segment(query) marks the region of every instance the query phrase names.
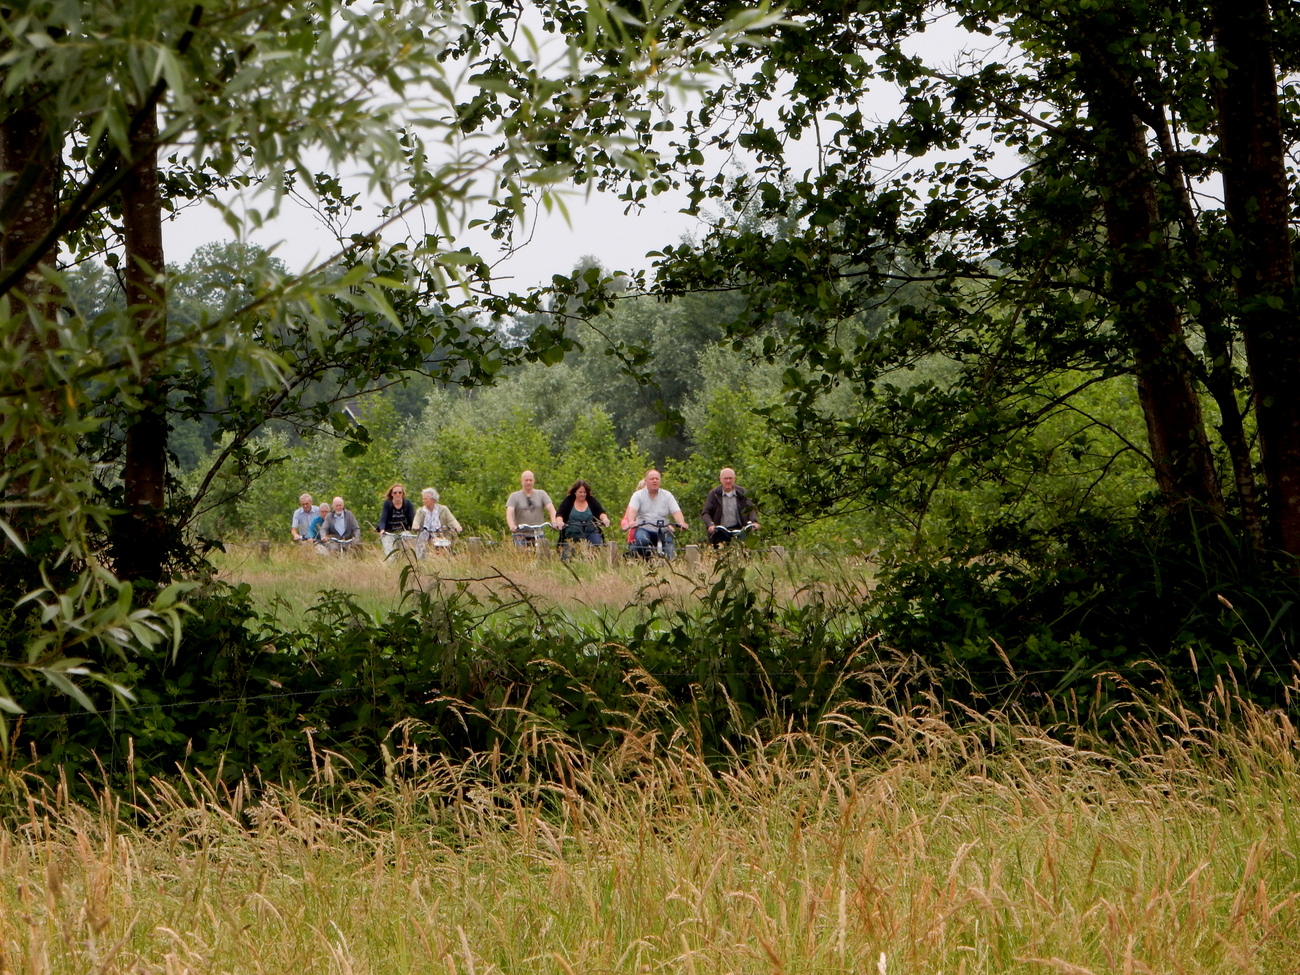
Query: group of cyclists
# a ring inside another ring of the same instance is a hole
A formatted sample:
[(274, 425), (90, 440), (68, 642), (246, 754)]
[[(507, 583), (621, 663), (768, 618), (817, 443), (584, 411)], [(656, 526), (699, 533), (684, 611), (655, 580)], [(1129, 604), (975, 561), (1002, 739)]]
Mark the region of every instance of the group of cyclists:
[[(421, 493), (421, 506), (417, 509), (407, 496), (404, 485), (398, 483), (388, 488), (376, 528), (386, 558), (400, 546), (410, 545), (421, 559), (429, 548), (450, 547), (452, 538), (461, 531), (461, 525), (440, 498), (435, 488), (425, 488)], [(313, 545), (320, 555), (334, 555), (359, 552), (363, 541), (360, 523), (341, 497), (335, 497), (331, 503), (315, 506), (311, 495), (305, 493), (299, 497), (299, 508), (294, 514), (290, 528), (295, 542)]]
[[(593, 545), (605, 544), (601, 529), (611, 527), (611, 519), (585, 479), (575, 480), (557, 509), (546, 492), (535, 486), (535, 475), (525, 470), (520, 477), (521, 488), (509, 496), (504, 514), (516, 545), (534, 545), (548, 525), (559, 532), (561, 556), (567, 559), (571, 542), (585, 541)], [(627, 533), (628, 553), (645, 557), (658, 553), (669, 559), (674, 556), (674, 532), (690, 528), (674, 495), (662, 487), (662, 474), (656, 469), (648, 470), (632, 495), (620, 521), (620, 528)], [(735, 471), (726, 467), (719, 472), (719, 484), (709, 492), (701, 514), (710, 543), (720, 547), (758, 527), (756, 507), (743, 488), (737, 485)]]
[[(548, 527), (559, 532), (561, 558), (569, 558), (574, 543), (583, 541), (596, 547), (605, 544), (602, 529), (611, 528), (611, 518), (585, 479), (575, 480), (557, 508), (546, 491), (538, 488), (532, 470), (520, 474), (520, 489), (509, 496), (505, 508), (506, 523), (517, 546), (534, 546)], [(376, 527), (386, 558), (400, 548), (412, 548), (419, 559), (431, 548), (446, 548), (462, 527), (433, 488), (423, 488), (418, 509), (407, 496), (404, 485), (397, 483), (388, 489)], [(675, 553), (673, 532), (690, 528), (674, 495), (662, 487), (662, 474), (652, 468), (638, 484), (619, 522), (626, 535), (629, 555), (648, 557), (656, 553), (671, 559)], [(294, 541), (313, 545), (322, 556), (359, 551), (362, 540), (360, 524), (340, 496), (316, 507), (310, 494), (302, 494), (290, 525)], [(743, 488), (737, 485), (735, 471), (726, 467), (719, 472), (719, 484), (709, 492), (701, 512), (709, 542), (718, 548), (758, 527), (756, 507)]]

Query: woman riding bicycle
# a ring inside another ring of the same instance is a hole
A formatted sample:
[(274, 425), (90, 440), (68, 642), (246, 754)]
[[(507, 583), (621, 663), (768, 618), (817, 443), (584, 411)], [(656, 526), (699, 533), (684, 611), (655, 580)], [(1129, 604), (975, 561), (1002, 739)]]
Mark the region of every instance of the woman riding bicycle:
[(377, 527), (381, 540), (385, 557), (389, 557), (401, 541), (403, 534), (410, 530), (415, 517), (415, 510), (413, 504), (406, 496), (404, 486), (399, 483), (391, 486), (387, 492)]
[(451, 538), (461, 531), (461, 525), (446, 505), (440, 503), (440, 494), (433, 488), (429, 487), (422, 490), (422, 506), (416, 512), (412, 529), (417, 533), (416, 552), (418, 558), (423, 558), (428, 544), (432, 541), (436, 547), (450, 547)]
[(568, 559), (570, 541), (585, 540), (592, 545), (604, 545), (604, 540), (600, 527), (609, 527), (610, 519), (600, 503), (593, 495), (589, 483), (579, 478), (570, 488), (559, 506), (553, 524), (560, 533), (560, 547), (562, 559)]

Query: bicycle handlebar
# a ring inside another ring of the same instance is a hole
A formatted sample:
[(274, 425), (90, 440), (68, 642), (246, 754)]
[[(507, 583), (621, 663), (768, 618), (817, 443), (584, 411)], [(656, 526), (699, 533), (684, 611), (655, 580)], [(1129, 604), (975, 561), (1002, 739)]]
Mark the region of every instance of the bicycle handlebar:
[(671, 532), (678, 532), (689, 531), (689, 527), (680, 525), (673, 522), (666, 522), (662, 520), (652, 522), (639, 522), (632, 526), (634, 528), (645, 528), (657, 531), (662, 531), (666, 529)]
[(745, 524), (737, 528), (731, 528), (721, 525), (713, 525), (711, 531), (722, 531), (734, 536), (743, 534), (758, 527), (758, 523), (751, 520)]

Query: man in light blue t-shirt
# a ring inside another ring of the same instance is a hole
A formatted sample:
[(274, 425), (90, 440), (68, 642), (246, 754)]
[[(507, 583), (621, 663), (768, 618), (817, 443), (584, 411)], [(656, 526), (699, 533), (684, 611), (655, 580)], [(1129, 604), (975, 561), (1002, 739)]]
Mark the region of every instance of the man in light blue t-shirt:
[(309, 526), (316, 515), (316, 511), (311, 494), (303, 493), (299, 499), (299, 509), (295, 511), (291, 524), (292, 537), (295, 542), (305, 542), (310, 540)]
[(647, 558), (652, 554), (654, 543), (660, 543), (665, 557), (671, 559), (674, 555), (673, 530), (671, 523), (682, 529), (689, 527), (674, 496), (661, 488), (661, 473), (654, 469), (646, 472), (645, 487), (632, 494), (624, 517), (627, 524), (634, 526), (635, 530), (633, 552)]

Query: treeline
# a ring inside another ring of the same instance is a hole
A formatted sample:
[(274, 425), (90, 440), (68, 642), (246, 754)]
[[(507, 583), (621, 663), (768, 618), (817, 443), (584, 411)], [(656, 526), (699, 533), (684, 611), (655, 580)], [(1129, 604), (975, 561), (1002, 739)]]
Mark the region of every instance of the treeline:
[[(212, 17), (194, 5), (147, 4), (138, 18), (107, 4), (24, 7), (10, 34), (0, 148), (3, 283), (0, 486), (0, 712), (19, 714), (9, 675), (77, 697), (85, 662), (121, 661), (180, 640), (207, 537), (280, 534), (299, 491), (345, 496), (364, 517), (391, 481), (436, 486), (470, 527), (488, 529), (523, 466), (554, 493), (581, 473), (617, 508), (645, 465), (657, 464), (690, 510), (725, 463), (758, 498), (768, 531), (796, 530), (800, 543), (882, 551), (872, 604), (882, 637), (978, 675), (1034, 667), (1050, 697), (1144, 658), (1194, 682), (1233, 674), (1276, 699), (1296, 656), (1300, 541), (1300, 365), (1292, 165), (1298, 107), (1288, 88), (1299, 35), (1290, 13), (1261, 2), (1177, 7), (1094, 2), (1046, 11), (1005, 4), (955, 11), (979, 52), (1010, 50), (1006, 65), (977, 53), (954, 64), (925, 63), (926, 8), (883, 3), (849, 13), (827, 5), (684, 22), (670, 4), (632, 31), (598, 5), (540, 20), (565, 52), (550, 75), (509, 44), (531, 15), (527, 5), (489, 5), (472, 19), (445, 5), (381, 5), (372, 16), (324, 18), (309, 5), (268, 21), (259, 5)], [(519, 295), (452, 231), (464, 202), (482, 191), (500, 203), (487, 228), (502, 241), (564, 181), (618, 191), (630, 205), (680, 186), (703, 221), (700, 239), (661, 247), (653, 266), (619, 282), (591, 266)], [(177, 274), (163, 274), (162, 215), (173, 207), (218, 200), (237, 237), (274, 212), (225, 205), (228, 192), (250, 184), (310, 199), (336, 235), (337, 257), (300, 275), (241, 245), (213, 245)], [(371, 173), (394, 214), (428, 212), (431, 231), (399, 241), (344, 229), (358, 199), (343, 190), (338, 172)], [(417, 130), (404, 124), (403, 84), (433, 99)], [(465, 104), (442, 72), (474, 66)], [(816, 137), (817, 167), (787, 151)], [(704, 79), (699, 101), (664, 96)], [(469, 157), (427, 150), (470, 140)], [(332, 172), (311, 172), (322, 149)]]
[[(331, 423), (308, 429), (271, 426), (253, 442), (254, 464), (227, 461), (211, 482), (196, 525), (201, 534), (218, 539), (283, 538), (298, 495), (305, 490), (321, 501), (341, 494), (363, 522), (376, 518), (387, 488), (399, 480), (413, 493), (433, 485), (467, 529), (487, 533), (503, 530), (503, 503), (527, 468), (556, 501), (576, 478), (586, 478), (610, 511), (620, 511), (647, 467), (656, 466), (692, 520), (723, 466), (736, 468), (740, 482), (760, 501), (766, 532), (817, 550), (948, 554), (1011, 521), (1041, 532), (1082, 516), (1122, 517), (1153, 487), (1147, 458), (1138, 446), (1141, 418), (1131, 380), (1121, 376), (1076, 394), (1069, 409), (1053, 410), (1011, 449), (993, 444), (979, 455), (984, 472), (956, 451), (949, 464), (897, 469), (887, 483), (867, 483), (851, 456), (835, 481), (823, 453), (809, 449), (827, 428), (862, 417), (863, 404), (847, 390), (827, 390), (804, 428), (793, 435), (772, 420), (796, 403), (810, 370), (721, 341), (724, 324), (743, 312), (744, 301), (725, 294), (685, 296), (672, 301), (625, 294), (608, 313), (588, 323), (554, 312), (510, 321), (502, 334), (507, 341), (523, 341), (538, 326), (562, 331), (572, 346), (559, 363), (537, 361), (503, 372), (492, 386), (467, 388), (413, 374), (404, 384), (375, 391), (358, 390), (350, 402), (360, 430)], [(890, 381), (902, 390), (942, 387), (954, 363), (935, 355), (896, 371)], [(216, 442), (194, 457), (184, 478), (191, 492), (219, 465), (222, 443)], [(1025, 412), (1041, 408), (1041, 390), (1023, 402)]]
[[(1203, 536), (1166, 533), (1133, 376), (1062, 371), (1003, 399), (998, 415), (1024, 417), (1009, 433), (994, 423), (981, 432), (976, 408), (956, 430), (933, 401), (960, 395), (963, 362), (950, 348), (906, 358), (874, 379), (874, 395), (762, 344), (723, 339), (749, 311), (749, 303), (727, 291), (662, 298), (615, 291), (605, 312), (585, 319), (565, 303), (496, 324), (493, 340), (522, 349), (543, 335), (565, 354), (525, 356), (465, 386), (428, 365), (440, 353), (391, 334), (388, 353), (412, 366), (400, 382), (368, 388), (328, 369), (298, 394), (329, 406), (315, 422), (273, 420), (231, 452), (222, 404), (213, 399), (178, 423), (173, 442), (190, 447), (175, 493), (200, 499), (190, 529), (209, 539), (285, 538), (298, 495), (343, 496), (362, 522), (374, 522), (387, 487), (400, 480), (413, 492), (433, 485), (469, 531), (487, 534), (502, 531), (504, 501), (527, 468), (556, 499), (576, 477), (587, 478), (610, 510), (618, 513), (648, 465), (658, 466), (692, 521), (722, 466), (733, 466), (761, 506), (766, 537), (804, 551), (873, 554), (878, 580), (869, 616), (888, 647), (921, 656), (977, 696), (999, 685), (1008, 668), (1033, 674), (1039, 693), (1069, 693), (1098, 673), (1145, 659), (1184, 686), (1205, 686), (1201, 675), (1237, 674), (1270, 701), (1284, 685), (1297, 634), (1288, 606), (1295, 586), (1244, 551), (1233, 553), (1211, 529)], [(225, 247), (225, 276), (177, 297), (178, 314), (197, 318), (239, 297), (240, 262), (256, 265), (266, 256)], [(845, 321), (827, 354), (905, 327), (878, 309)], [(851, 449), (836, 450), (838, 434), (851, 425), (863, 435)], [(601, 279), (598, 267), (575, 270), (574, 280)], [(346, 401), (356, 421), (337, 411)]]
[[(865, 604), (854, 592), (783, 603), (732, 576), (693, 613), (650, 614), (628, 632), (584, 629), (556, 612), (521, 620), (477, 606), (418, 597), (411, 607), (377, 622), (339, 593), (326, 594), (300, 633), (254, 611), (246, 591), (215, 590), (203, 597), (174, 658), (162, 645), (124, 661), (105, 657), (95, 665), (138, 697), (106, 721), (87, 717), (46, 687), (21, 698), (43, 766), (89, 763), (93, 751), (119, 772), (132, 752), (138, 769), (167, 768), (182, 754), (199, 766), (297, 777), (314, 742), (379, 775), (385, 738), (396, 724), (420, 731), (427, 747), (450, 753), (512, 739), (521, 729), (481, 717), (525, 694), (533, 710), (599, 747), (644, 689), (627, 676), (642, 667), (673, 709), (718, 715), (712, 745), (724, 751), (760, 722), (797, 719), (803, 727), (903, 676), (902, 694), (1021, 705), (1055, 714), (1104, 686), (1121, 699), (1165, 683), (1198, 700), (1224, 679), (1265, 703), (1285, 703), (1291, 684), (1294, 582), (1249, 557), (1164, 537), (1132, 377), (1057, 377), (1070, 403), (1054, 403), (1050, 383), (1027, 390), (1013, 408), (1035, 417), (1013, 437), (957, 442), (941, 463), (905, 463), (899, 446), (950, 433), (919, 401), (949, 391), (959, 362), (943, 352), (914, 358), (886, 374), (891, 402), (916, 406), (885, 423), (878, 406), (830, 382), (810, 410), (802, 397), (816, 370), (719, 340), (722, 323), (745, 307), (714, 295), (667, 300), (625, 296), (588, 324), (555, 312), (513, 320), (501, 337), (517, 343), (546, 328), (577, 344), (559, 361), (536, 360), (501, 370), (493, 385), (467, 387), (411, 373), (405, 383), (352, 396), (362, 429), (271, 423), (235, 461), (218, 439), (196, 455), (177, 490), (191, 490), (215, 468), (196, 527), (213, 538), (285, 537), (298, 494), (343, 495), (362, 521), (373, 520), (388, 485), (434, 486), (468, 529), (499, 532), (505, 499), (526, 467), (553, 496), (582, 476), (616, 512), (648, 465), (659, 466), (692, 521), (720, 466), (733, 466), (763, 507), (764, 532), (807, 550), (877, 552), (877, 588)], [(819, 439), (825, 427), (868, 420), (880, 424), (880, 452), (836, 457)], [(894, 325), (861, 315), (841, 337), (844, 343)], [(873, 476), (889, 458), (895, 461), (888, 480)]]
[[(1000, 674), (1003, 661), (1057, 677), (1063, 690), (1103, 669), (1144, 658), (1171, 672), (1219, 674), (1234, 668), (1270, 695), (1288, 671), (1296, 628), (1288, 611), (1294, 582), (1244, 551), (1225, 546), (1212, 518), (1203, 533), (1171, 532), (1157, 493), (1134, 378), (1063, 370), (1003, 399), (998, 415), (1023, 417), (1009, 432), (992, 423), (976, 437), (977, 407), (959, 430), (927, 403), (959, 394), (963, 363), (952, 349), (914, 356), (879, 374), (869, 398), (846, 382), (759, 345), (720, 339), (749, 309), (748, 303), (727, 292), (664, 299), (622, 293), (601, 314), (585, 320), (563, 306), (501, 323), (495, 338), (521, 348), (542, 333), (566, 352), (518, 361), (494, 373), (492, 385), (461, 384), (412, 370), (401, 384), (351, 391), (359, 429), (333, 411), (315, 425), (274, 423), (228, 456), (220, 433), (185, 473), (180, 492), (206, 493), (194, 525), (208, 539), (284, 538), (300, 492), (324, 499), (341, 494), (363, 522), (375, 520), (388, 485), (401, 480), (412, 492), (433, 485), (463, 524), (476, 534), (502, 531), (504, 501), (527, 468), (556, 499), (576, 477), (587, 478), (611, 511), (618, 512), (648, 466), (657, 466), (693, 521), (721, 466), (733, 467), (761, 505), (765, 536), (803, 550), (873, 555), (878, 578), (871, 613), (895, 645), (961, 670)], [(827, 354), (905, 327), (876, 309), (844, 322)], [(870, 443), (836, 451), (837, 434), (851, 425)], [(426, 353), (394, 336), (396, 354), (415, 360)], [(573, 278), (600, 277), (590, 267)]]
[[(422, 487), (433, 486), (468, 530), (489, 533), (504, 529), (503, 506), (523, 470), (530, 469), (557, 503), (574, 479), (586, 478), (615, 518), (650, 465), (665, 470), (666, 484), (693, 520), (723, 466), (736, 468), (745, 487), (761, 498), (784, 478), (780, 447), (755, 411), (780, 395), (778, 370), (718, 344), (721, 321), (735, 310), (735, 299), (702, 297), (673, 302), (628, 297), (595, 323), (568, 322), (560, 311), (511, 320), (499, 330), (505, 342), (522, 342), (539, 326), (564, 330), (572, 346), (561, 363), (535, 362), (503, 373), (493, 386), (467, 388), (413, 374), (404, 383), (379, 390), (357, 390), (349, 404), (354, 420), (346, 430), (333, 423), (309, 429), (270, 426), (254, 443), (258, 464), (222, 463), (220, 438), (190, 462), (183, 484), (193, 492), (220, 466), (195, 527), (213, 538), (281, 538), (301, 491), (323, 500), (341, 494), (363, 522), (375, 520), (388, 486), (401, 480), (416, 497)], [(858, 517), (851, 522), (802, 528), (807, 538), (846, 539), (866, 519)], [(779, 511), (774, 502), (770, 529), (784, 533), (813, 520)], [(645, 368), (630, 364), (633, 356), (643, 360)]]

